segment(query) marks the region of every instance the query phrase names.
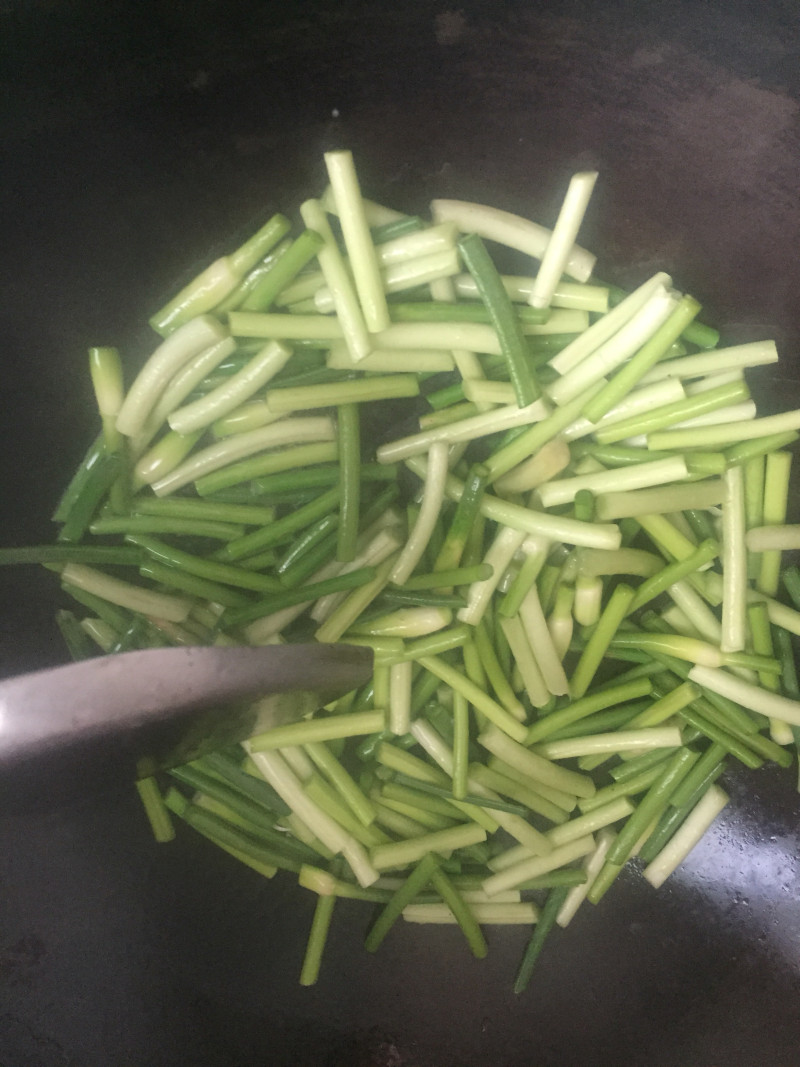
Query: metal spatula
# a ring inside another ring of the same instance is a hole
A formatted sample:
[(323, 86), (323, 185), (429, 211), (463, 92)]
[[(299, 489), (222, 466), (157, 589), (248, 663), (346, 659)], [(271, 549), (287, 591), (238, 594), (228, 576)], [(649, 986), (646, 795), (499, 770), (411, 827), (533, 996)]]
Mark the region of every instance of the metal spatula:
[(274, 726), (295, 720), (366, 682), (372, 671), (372, 651), (365, 647), (313, 644), (258, 647), (188, 647), (127, 652), (19, 676), (0, 682), (0, 792), (6, 797), (19, 790), (47, 792), (56, 783), (68, 783), (71, 792), (121, 779), (146, 776)]

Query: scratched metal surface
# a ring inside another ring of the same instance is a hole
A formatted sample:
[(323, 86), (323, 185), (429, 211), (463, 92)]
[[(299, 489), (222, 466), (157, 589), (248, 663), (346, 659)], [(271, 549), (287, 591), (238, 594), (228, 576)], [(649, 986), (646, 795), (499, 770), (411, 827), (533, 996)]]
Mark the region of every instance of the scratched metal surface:
[[(118, 343), (135, 362), (148, 354), (143, 315), (213, 250), (321, 187), (321, 150), (338, 144), (354, 148), (366, 190), (399, 208), (420, 209), (432, 195), (483, 199), (551, 223), (568, 176), (577, 167), (596, 166), (601, 175), (582, 239), (599, 253), (602, 276), (632, 284), (660, 265), (700, 298), (729, 341), (774, 335), (784, 356), (780, 370), (754, 376), (754, 390), (772, 409), (797, 404), (800, 335), (797, 182), (800, 147), (798, 33), (791, 4), (631, 4), (417, 3), (412, 5), (189, 3), (17, 4), (0, 6), (0, 103), (5, 139), (0, 298), (3, 361), (0, 468), (4, 544), (47, 539), (49, 510), (94, 429), (84, 355), (87, 344)], [(369, 909), (341, 905), (319, 986), (303, 991), (295, 984), (312, 903), (285, 878), (268, 885), (186, 834), (165, 849), (153, 846), (128, 790), (65, 808), (0, 819), (0, 1062), (6, 1067), (174, 1067), (304, 1067), (562, 1067), (627, 1063), (671, 1067), (795, 1065), (800, 1027), (800, 878), (798, 874), (798, 800), (791, 773), (767, 769), (730, 778), (733, 801), (711, 834), (658, 895), (631, 871), (596, 910), (586, 909), (544, 955), (529, 994), (515, 999), (510, 985), (525, 936), (516, 930), (490, 930), (490, 957), (476, 964), (451, 930), (398, 929), (374, 960), (359, 948)], [(65, 658), (51, 620), (56, 587), (49, 575), (1, 574), (0, 673), (60, 662)]]

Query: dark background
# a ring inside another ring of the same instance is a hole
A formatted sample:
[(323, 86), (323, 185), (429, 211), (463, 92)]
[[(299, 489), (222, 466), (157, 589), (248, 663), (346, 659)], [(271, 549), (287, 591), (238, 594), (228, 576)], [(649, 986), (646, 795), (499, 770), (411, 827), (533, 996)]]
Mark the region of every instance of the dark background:
[[(135, 366), (154, 345), (142, 325), (153, 308), (210, 257), (234, 245), (278, 208), (287, 211), (323, 186), (323, 150), (352, 147), (366, 193), (402, 209), (421, 210), (433, 195), (481, 199), (552, 224), (570, 173), (591, 165), (601, 174), (580, 241), (599, 253), (601, 275), (631, 285), (661, 266), (698, 297), (728, 342), (775, 336), (783, 363), (751, 378), (766, 411), (798, 404), (800, 84), (796, 4), (432, 2), (383, 3), (51, 2), (0, 0), (0, 389), (0, 541), (17, 545), (50, 539), (53, 502), (96, 429), (84, 351), (89, 344), (117, 344)], [(800, 902), (795, 774), (768, 768), (729, 780), (733, 801), (703, 845), (657, 895), (631, 872), (597, 909), (587, 908), (548, 948), (529, 992), (517, 1000), (510, 989), (525, 934), (492, 928), (488, 960), (473, 962), (455, 931), (398, 929), (375, 959), (359, 947), (370, 910), (346, 902), (339, 906), (319, 986), (301, 991), (296, 982), (313, 901), (281, 875), (269, 884), (187, 834), (166, 848), (153, 845), (130, 789), (54, 810), (0, 818), (0, 1063), (5, 1067), (496, 1067), (796, 1065), (800, 1032)], [(52, 620), (57, 584), (46, 572), (27, 570), (0, 574), (0, 675), (66, 659)]]

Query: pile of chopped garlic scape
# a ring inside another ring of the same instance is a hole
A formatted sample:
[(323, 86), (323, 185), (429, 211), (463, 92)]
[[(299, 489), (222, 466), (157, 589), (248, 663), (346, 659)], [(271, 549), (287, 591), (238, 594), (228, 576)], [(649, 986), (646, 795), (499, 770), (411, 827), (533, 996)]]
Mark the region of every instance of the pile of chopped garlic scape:
[[(73, 657), (167, 645), (318, 642), (365, 644), (375, 650), (372, 681), (315, 714), (137, 784), (158, 841), (172, 838), (174, 815), (263, 876), (293, 877), (318, 900), (299, 981), (315, 983), (337, 897), (365, 900), (366, 949), (375, 952), (395, 922), (459, 923), (470, 951), (483, 957), (485, 924), (520, 924), (530, 932), (514, 988), (521, 993), (551, 928), (567, 925), (585, 900), (595, 906), (630, 860), (657, 889), (681, 863), (729, 801), (718, 779), (732, 763), (791, 765), (800, 715), (791, 635), (800, 634), (800, 570), (782, 564), (782, 552), (800, 547), (800, 527), (786, 524), (789, 475), (800, 410), (758, 418), (744, 371), (779, 359), (772, 340), (723, 347), (715, 330), (695, 320), (701, 306), (660, 271), (629, 294), (593, 279), (595, 258), (575, 242), (597, 175), (575, 174), (552, 231), (496, 208), (454, 200), (433, 200), (430, 222), (363, 199), (350, 152), (327, 153), (328, 189), (300, 206), (300, 231), (277, 214), (239, 249), (214, 261), (149, 321), (161, 340), (126, 390), (118, 351), (92, 348), (89, 362), (103, 426), (57, 508), (58, 544), (0, 551), (0, 562), (41, 561), (56, 571), (74, 606), (56, 616)], [(499, 275), (490, 248), (516, 249), (522, 274)], [(418, 422), (406, 436), (386, 438), (399, 413)]]

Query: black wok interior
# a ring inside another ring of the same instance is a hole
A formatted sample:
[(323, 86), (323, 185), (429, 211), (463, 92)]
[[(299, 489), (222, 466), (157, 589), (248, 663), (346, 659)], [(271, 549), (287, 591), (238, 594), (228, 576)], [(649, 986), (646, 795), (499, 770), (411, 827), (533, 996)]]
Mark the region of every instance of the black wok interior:
[[(433, 195), (485, 200), (551, 224), (570, 173), (595, 166), (601, 174), (580, 240), (598, 253), (601, 276), (629, 285), (661, 266), (698, 299), (728, 342), (775, 336), (782, 356), (781, 369), (752, 375), (753, 390), (768, 411), (797, 405), (800, 398), (800, 206), (800, 26), (793, 2), (532, 2), (496, 0), (259, 3), (254, 0), (104, 0), (0, 1), (0, 110), (3, 132), (0, 194), (1, 542), (8, 545), (48, 541), (57, 494), (97, 430), (84, 352), (89, 344), (117, 344), (135, 366), (154, 344), (143, 324), (154, 307), (203, 263), (280, 209), (289, 211), (323, 184), (322, 151), (338, 145), (354, 150), (365, 192), (400, 209), (421, 210)], [(588, 906), (544, 954), (529, 992), (516, 999), (511, 983), (526, 934), (518, 929), (491, 928), (487, 961), (473, 961), (455, 929), (398, 928), (375, 958), (361, 948), (370, 908), (347, 901), (339, 905), (319, 985), (307, 991), (296, 983), (314, 900), (283, 875), (268, 883), (187, 832), (169, 846), (155, 846), (129, 786), (74, 805), (42, 808), (0, 819), (0, 1063), (5, 1067), (392, 1067), (757, 1067), (800, 1063), (800, 895), (797, 772), (767, 768), (726, 777), (733, 802), (683, 868), (656, 894), (631, 870), (596, 910)], [(0, 676), (67, 661), (53, 618), (58, 583), (48, 572), (28, 568), (0, 573)]]

